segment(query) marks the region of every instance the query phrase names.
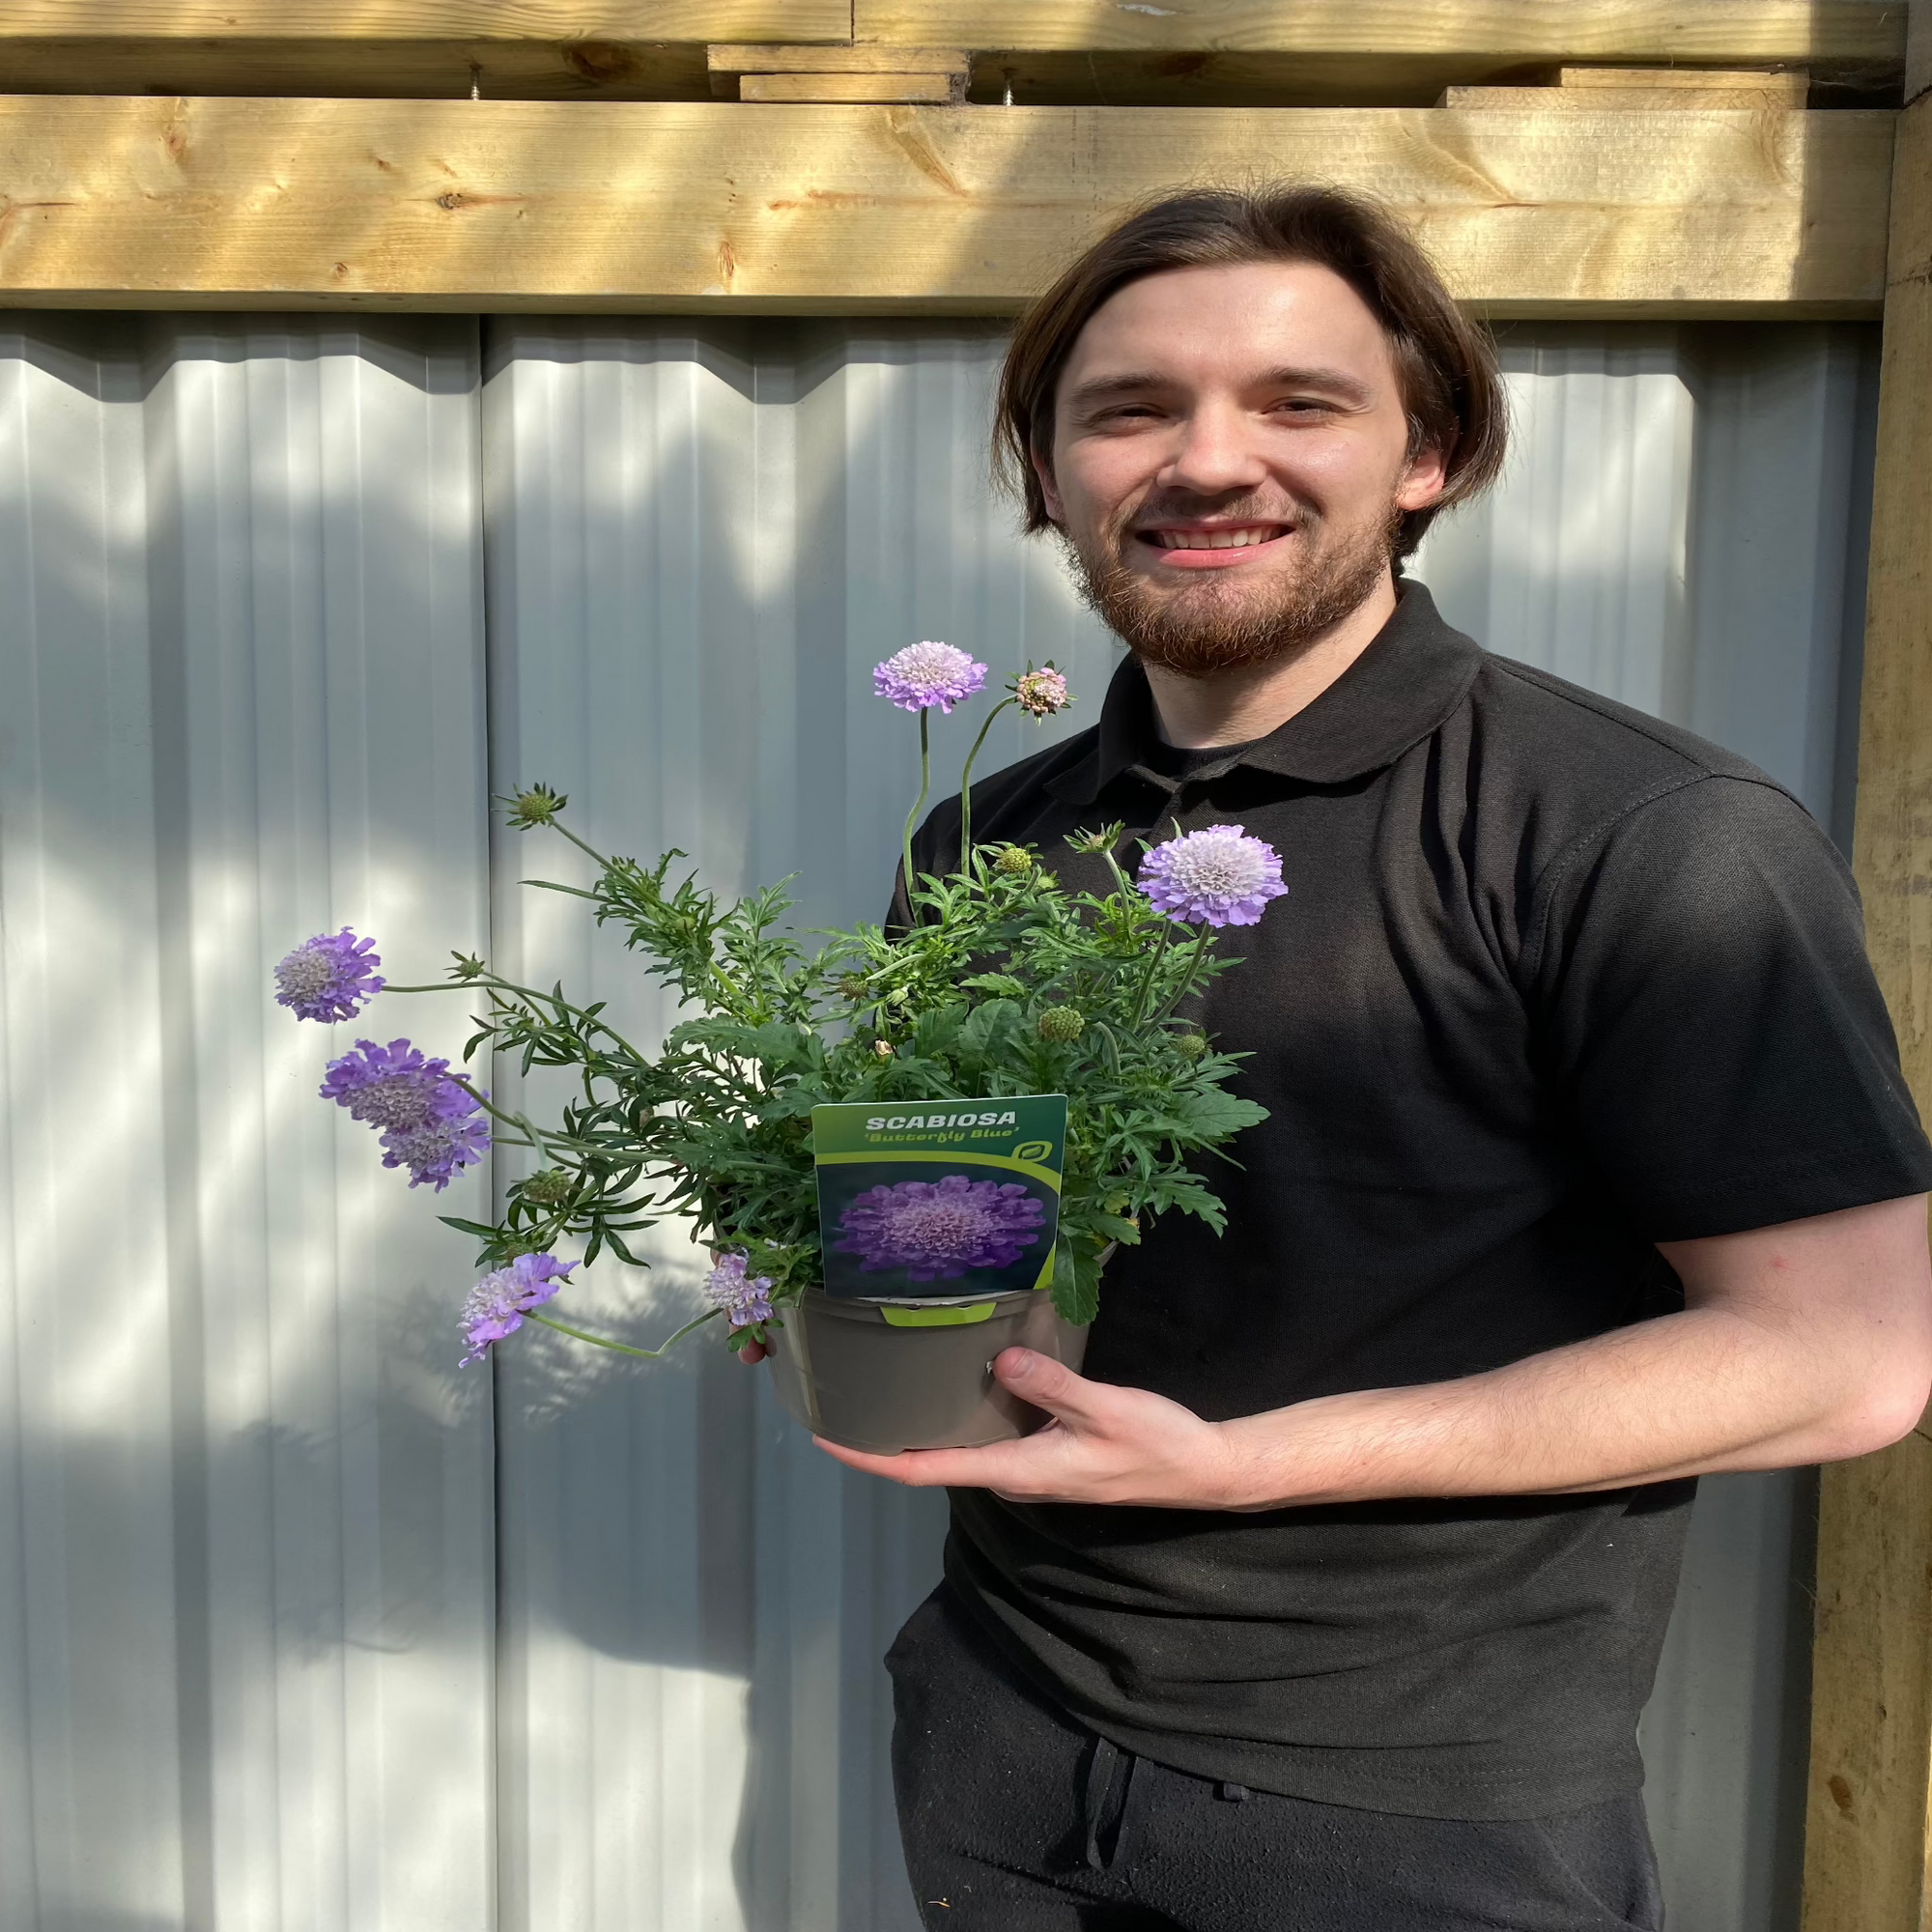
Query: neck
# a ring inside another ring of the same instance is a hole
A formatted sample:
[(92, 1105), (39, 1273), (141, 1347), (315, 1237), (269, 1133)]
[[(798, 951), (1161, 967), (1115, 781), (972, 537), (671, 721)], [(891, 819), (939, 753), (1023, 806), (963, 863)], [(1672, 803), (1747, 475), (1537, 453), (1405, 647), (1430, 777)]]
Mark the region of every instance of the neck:
[(1352, 665), (1384, 627), (1397, 606), (1393, 576), (1386, 571), (1371, 595), (1338, 623), (1320, 633), (1283, 659), (1202, 677), (1185, 676), (1156, 665), (1146, 668), (1162, 734), (1168, 743), (1186, 750), (1248, 742), (1264, 737), (1310, 704)]

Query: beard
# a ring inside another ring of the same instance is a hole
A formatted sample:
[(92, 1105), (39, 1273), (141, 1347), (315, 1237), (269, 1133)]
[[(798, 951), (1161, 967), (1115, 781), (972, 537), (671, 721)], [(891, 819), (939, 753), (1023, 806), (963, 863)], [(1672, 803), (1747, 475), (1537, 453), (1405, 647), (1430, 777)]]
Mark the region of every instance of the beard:
[(1088, 605), (1144, 664), (1195, 679), (1267, 665), (1293, 657), (1365, 603), (1390, 567), (1403, 513), (1393, 507), (1384, 524), (1323, 534), (1320, 524), (1305, 522), (1298, 527), (1315, 533), (1300, 570), (1261, 585), (1239, 586), (1215, 581), (1227, 572), (1205, 572), (1163, 590), (1124, 562), (1123, 546), (1136, 540), (1128, 521), (1103, 531), (1087, 547), (1061, 531)]

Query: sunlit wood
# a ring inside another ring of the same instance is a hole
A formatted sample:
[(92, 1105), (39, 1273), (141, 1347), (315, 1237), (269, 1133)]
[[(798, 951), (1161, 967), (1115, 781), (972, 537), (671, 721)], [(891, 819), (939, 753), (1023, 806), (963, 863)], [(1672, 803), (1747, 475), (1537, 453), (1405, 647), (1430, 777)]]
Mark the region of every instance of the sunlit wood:
[(451, 308), (999, 312), (1021, 304), (1112, 213), (1163, 184), (1278, 176), (1350, 183), (1383, 196), (1411, 219), (1460, 297), (1501, 315), (1874, 314), (1882, 298), (1891, 114), (1395, 110), (1227, 111), (342, 100), (53, 99), (0, 99), (0, 302), (41, 304), (250, 306), (364, 304)]
[[(1826, 1469), (1822, 1476), (1804, 1932), (1896, 1932), (1932, 1923), (1927, 1810), (1932, 1733), (1932, 1430), (1921, 1429), (1886, 1453)], [(1899, 116), (1867, 588), (1854, 864), (1865, 906), (1869, 949), (1897, 1032), (1906, 1076), (1922, 1116), (1932, 1121), (1932, 94)]]

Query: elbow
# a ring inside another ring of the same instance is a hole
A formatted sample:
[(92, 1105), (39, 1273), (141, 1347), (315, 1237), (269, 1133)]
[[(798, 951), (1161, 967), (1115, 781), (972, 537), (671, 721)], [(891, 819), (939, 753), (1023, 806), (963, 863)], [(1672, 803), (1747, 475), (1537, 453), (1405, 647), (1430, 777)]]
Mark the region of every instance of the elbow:
[(1922, 1423), (1932, 1392), (1932, 1351), (1920, 1358), (1917, 1353), (1889, 1363), (1875, 1373), (1849, 1402), (1825, 1421), (1818, 1462), (1836, 1462), (1872, 1454), (1899, 1442)]

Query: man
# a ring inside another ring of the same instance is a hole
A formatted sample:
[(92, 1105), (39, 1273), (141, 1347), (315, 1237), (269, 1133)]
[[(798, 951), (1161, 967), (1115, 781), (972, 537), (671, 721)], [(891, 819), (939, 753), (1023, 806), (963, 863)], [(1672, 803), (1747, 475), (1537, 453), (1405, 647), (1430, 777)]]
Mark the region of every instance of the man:
[[(980, 838), (1029, 843), (1074, 883), (1094, 883), (1063, 835), (1122, 819), (1128, 838), (1236, 822), (1278, 848), (1288, 884), (1199, 1014), (1270, 1113), (1213, 1176), (1230, 1212), (1225, 1239), (1174, 1215), (1110, 1264), (1083, 1376), (1012, 1350), (995, 1371), (1053, 1422), (1028, 1439), (984, 1449), (838, 1458), (895, 1481), (952, 1489), (946, 1580), (895, 1644), (895, 1774), (910, 1874), (928, 1927), (1255, 1932), (1562, 1932), (1661, 1923), (1634, 1737), (1670, 1604), (1695, 1474), (1807, 1463), (1875, 1451), (1914, 1426), (1932, 1379), (1925, 1200), (1932, 1167), (1868, 967), (1847, 868), (1801, 808), (1759, 771), (1703, 741), (1479, 649), (1396, 573), (1435, 513), (1491, 481), (1503, 453), (1502, 398), (1488, 349), (1388, 218), (1344, 196), (1187, 193), (1136, 215), (1078, 261), (1016, 329), (1003, 381), (1001, 435), (1022, 468), (1029, 523), (1065, 538), (1096, 608), (1130, 648), (1094, 729), (975, 787)], [(922, 835), (923, 868), (956, 861), (956, 800)]]

